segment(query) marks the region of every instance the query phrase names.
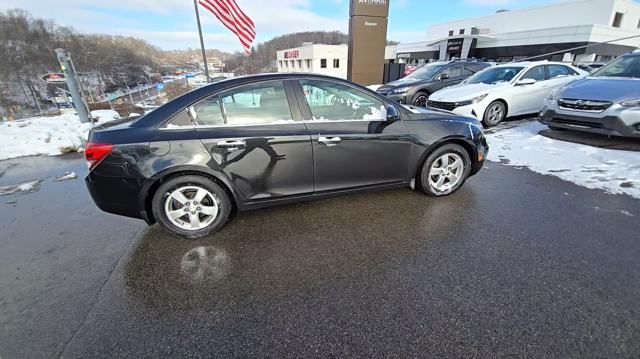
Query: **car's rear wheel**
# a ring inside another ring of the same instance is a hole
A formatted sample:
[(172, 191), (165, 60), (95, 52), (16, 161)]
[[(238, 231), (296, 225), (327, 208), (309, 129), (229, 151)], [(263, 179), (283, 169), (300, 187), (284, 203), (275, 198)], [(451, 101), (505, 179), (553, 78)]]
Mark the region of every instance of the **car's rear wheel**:
[(211, 179), (199, 176), (187, 175), (173, 178), (162, 184), (156, 192), (152, 201), (152, 208), (155, 217), (163, 227), (173, 233), (189, 238), (199, 238), (213, 233), (220, 229), (228, 220), (231, 210), (231, 202), (225, 190)]
[(483, 118), (483, 123), (485, 127), (491, 127), (495, 126), (504, 120), (506, 116), (506, 106), (504, 102), (500, 101), (493, 101), (486, 109)]
[(462, 146), (455, 144), (447, 144), (438, 148), (428, 156), (423, 165), (420, 177), (420, 184), (424, 193), (430, 196), (444, 196), (449, 195), (457, 191), (464, 183), (468, 177), (471, 170), (471, 161), (468, 153)]
[(423, 91), (419, 91), (412, 97), (411, 102), (412, 105), (420, 107), (426, 107), (429, 95), (427, 92)]

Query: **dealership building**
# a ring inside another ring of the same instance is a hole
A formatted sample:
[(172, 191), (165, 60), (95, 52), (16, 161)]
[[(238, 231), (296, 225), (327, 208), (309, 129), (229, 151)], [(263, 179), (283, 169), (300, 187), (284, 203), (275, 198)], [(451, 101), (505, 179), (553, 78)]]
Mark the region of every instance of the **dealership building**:
[(414, 64), (456, 58), (480, 58), (490, 61), (505, 62), (558, 52), (540, 59), (580, 63), (595, 62), (603, 62), (640, 47), (640, 37), (573, 50), (569, 49), (632, 36), (640, 34), (640, 4), (630, 0), (581, 0), (516, 10), (500, 10), (492, 15), (436, 24), (428, 27), (425, 41), (413, 43), (402, 43), (398, 45), (396, 57), (399, 61)]
[[(348, 51), (348, 44), (336, 45), (303, 43), (301, 47), (293, 48), (277, 51), (277, 68), (278, 72), (305, 72), (322, 74), (347, 79)], [(395, 60), (395, 46), (387, 46), (385, 50), (385, 57), (386, 61)]]

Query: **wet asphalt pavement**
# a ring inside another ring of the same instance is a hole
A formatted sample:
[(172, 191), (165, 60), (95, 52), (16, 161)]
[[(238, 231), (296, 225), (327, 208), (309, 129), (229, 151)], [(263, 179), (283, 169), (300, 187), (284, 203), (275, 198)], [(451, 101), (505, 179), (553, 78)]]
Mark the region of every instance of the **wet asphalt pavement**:
[[(40, 157), (0, 162), (0, 186), (43, 178), (39, 191), (0, 197), (0, 358), (177, 357), (486, 357), (621, 358), (640, 357), (640, 200), (579, 187), (553, 177), (492, 163), (454, 196), (435, 200), (406, 189), (356, 195), (239, 214), (215, 237), (192, 241), (176, 238), (142, 222), (102, 213), (92, 203), (82, 180), (87, 168), (80, 156)], [(60, 183), (52, 180), (66, 171), (76, 171), (81, 178)]]

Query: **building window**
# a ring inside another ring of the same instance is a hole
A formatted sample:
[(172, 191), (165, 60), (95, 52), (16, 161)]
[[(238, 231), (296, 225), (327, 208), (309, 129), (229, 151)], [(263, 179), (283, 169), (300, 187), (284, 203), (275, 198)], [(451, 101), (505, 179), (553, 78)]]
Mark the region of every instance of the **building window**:
[(453, 36), (454, 34), (454, 30), (450, 30), (449, 33), (448, 37), (449, 36)]
[(311, 60), (309, 59), (304, 60), (306, 61), (306, 66), (309, 70), (311, 67)]
[(302, 60), (297, 60), (298, 62), (298, 68), (302, 69)]
[(623, 13), (617, 12), (616, 13), (614, 17), (612, 26), (618, 28), (620, 28), (622, 23), (623, 15)]
[(460, 29), (459, 32), (460, 35), (464, 35), (465, 31), (465, 29)]
[(637, 26), (638, 29), (640, 29), (640, 21), (639, 19)]
[(471, 34), (474, 35), (478, 35), (479, 33), (479, 29), (476, 27), (472, 27), (471, 30)]
[(339, 59), (334, 59), (333, 62), (333, 68), (338, 68), (340, 67), (340, 63)]
[(321, 59), (320, 62), (320, 67), (323, 68), (327, 68), (327, 59)]

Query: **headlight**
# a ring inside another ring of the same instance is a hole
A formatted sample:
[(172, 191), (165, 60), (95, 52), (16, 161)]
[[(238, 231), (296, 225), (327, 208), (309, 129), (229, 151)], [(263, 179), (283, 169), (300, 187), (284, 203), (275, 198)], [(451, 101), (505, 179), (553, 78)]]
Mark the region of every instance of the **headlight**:
[(392, 90), (391, 93), (404, 93), (409, 91), (410, 87), (401, 87)]
[(620, 105), (627, 107), (640, 107), (640, 99), (634, 99), (632, 100), (627, 100), (620, 103)]
[(471, 102), (472, 103), (474, 104), (480, 102), (485, 99), (488, 95), (489, 94), (485, 94), (478, 96), (472, 99)]
[(488, 95), (489, 94), (484, 94), (479, 96), (478, 96), (469, 100), (457, 102), (456, 105), (459, 106), (464, 106), (478, 103), (485, 99)]
[(559, 89), (555, 89), (549, 93), (545, 99), (549, 101), (554, 101), (558, 100)]

